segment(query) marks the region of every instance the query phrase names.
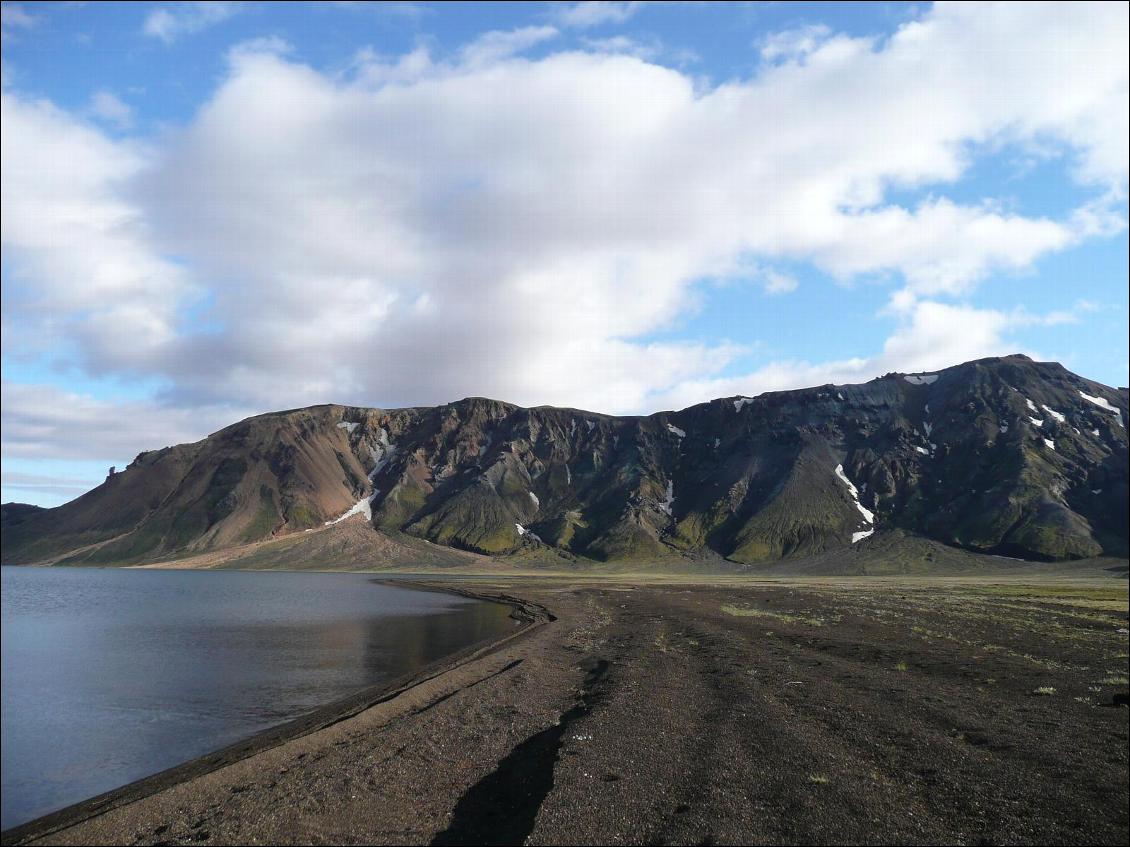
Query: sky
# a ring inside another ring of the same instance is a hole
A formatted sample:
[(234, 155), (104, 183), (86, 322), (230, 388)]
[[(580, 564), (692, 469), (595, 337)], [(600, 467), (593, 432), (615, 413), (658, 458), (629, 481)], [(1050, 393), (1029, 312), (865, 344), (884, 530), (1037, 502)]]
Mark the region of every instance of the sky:
[(666, 3), (2, 3), (2, 500), (56, 506), (84, 492), (142, 451), (194, 440), (251, 414), (328, 402), (388, 408), (446, 403), (469, 395), (636, 415), (718, 398), (939, 368), (986, 356), (1022, 352), (1116, 387), (1128, 379), (1128, 4)]

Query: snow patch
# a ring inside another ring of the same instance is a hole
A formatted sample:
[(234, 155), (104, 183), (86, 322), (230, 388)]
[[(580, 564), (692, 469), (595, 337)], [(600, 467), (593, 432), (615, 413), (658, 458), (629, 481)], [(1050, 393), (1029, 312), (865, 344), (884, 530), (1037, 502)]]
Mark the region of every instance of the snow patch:
[(721, 440), (720, 438), (716, 437), (714, 440), (714, 449), (716, 449), (720, 446)]
[(362, 514), (367, 520), (371, 521), (372, 517), (371, 504), (373, 499), (380, 492), (375, 490), (372, 494), (356, 503), (346, 512), (334, 520), (326, 521), (324, 525), (328, 526), (336, 524), (358, 514)]
[(540, 502), (538, 496), (533, 492), (529, 492), (529, 496), (535, 507), (536, 508), (540, 508)]
[(1102, 493), (1102, 489), (1092, 489), (1091, 492), (1093, 495), (1097, 495)]
[(999, 426), (1000, 433), (1006, 433), (1009, 431), (1009, 427), (1007, 423), (1001, 423)]
[(928, 438), (931, 434), (933, 428), (932, 424), (928, 422), (924, 422), (923, 425), (925, 433)]
[(1046, 405), (1042, 405), (1042, 408), (1049, 414), (1058, 422), (1061, 423), (1065, 422), (1065, 415), (1059, 412), (1052, 409)]
[(673, 481), (668, 480), (666, 489), (665, 500), (659, 504), (659, 508), (668, 516), (672, 516), (672, 505), (675, 499), (673, 488)]
[(745, 405), (749, 405), (754, 402), (754, 398), (745, 397), (741, 397), (733, 401), (735, 412), (740, 412)]
[(1118, 417), (1119, 426), (1125, 428), (1121, 411), (1116, 407), (1112, 405), (1109, 401), (1102, 397), (1089, 395), (1079, 390), (1080, 396), (1084, 399), (1104, 410), (1116, 414)]
[(396, 455), (397, 449), (390, 441), (387, 431), (382, 427), (378, 431), (378, 444), (370, 446), (370, 453), (374, 466), (367, 476), (371, 483)]
[(1091, 434), (1096, 438), (1100, 437), (1100, 432), (1097, 428), (1092, 430), (1091, 429)]
[(937, 381), (939, 375), (935, 374), (925, 374), (921, 375), (904, 375), (902, 379), (913, 385), (930, 385)]
[(667, 426), (668, 431), (680, 438), (686, 438), (686, 432), (672, 424), (668, 423)]
[(835, 471), (836, 475), (844, 482), (848, 489), (857, 508), (863, 516), (867, 523), (874, 524), (874, 516), (872, 512), (862, 505), (859, 501), (859, 493), (856, 487), (845, 474), (842, 464), (837, 464)]
[(518, 523), (514, 523), (519, 536), (529, 536), (529, 538), (539, 543), (544, 543), (537, 534), (527, 529)]
[(1038, 427), (1042, 427), (1044, 420), (1040, 419), (1037, 419), (1033, 417), (1029, 417), (1029, 419), (1034, 426)]
[(1031, 399), (1026, 398), (1027, 407), (1033, 412), (1038, 412), (1037, 408)]
[(874, 528), (870, 529), (870, 530), (854, 532), (852, 535), (852, 543), (854, 544), (867, 538), (874, 534), (875, 530)]
[(595, 427), (595, 422), (591, 421), (586, 421), (586, 424), (588, 432), (591, 433)]
[(1056, 449), (1054, 441), (1052, 439), (1044, 438), (1043, 440), (1046, 446), (1054, 451)]
[(921, 454), (925, 455), (929, 455), (930, 451), (923, 447), (919, 446), (915, 446), (915, 450)]

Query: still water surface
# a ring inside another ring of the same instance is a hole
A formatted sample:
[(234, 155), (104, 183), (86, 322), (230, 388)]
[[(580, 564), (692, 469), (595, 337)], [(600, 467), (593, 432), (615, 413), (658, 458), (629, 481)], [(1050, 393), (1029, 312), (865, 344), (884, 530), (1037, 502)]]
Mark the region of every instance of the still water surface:
[(214, 572), (2, 567), (2, 829), (7, 828), (219, 748), (361, 689), (396, 677), (478, 641), (512, 630), (508, 607), (454, 596), (382, 586), (365, 574)]

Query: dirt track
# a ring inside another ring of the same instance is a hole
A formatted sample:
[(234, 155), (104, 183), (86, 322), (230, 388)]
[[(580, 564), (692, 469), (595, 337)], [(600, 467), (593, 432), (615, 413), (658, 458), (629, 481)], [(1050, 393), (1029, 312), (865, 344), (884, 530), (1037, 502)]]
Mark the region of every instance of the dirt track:
[(562, 587), (532, 580), (503, 589), (548, 606), (558, 620), (359, 715), (45, 837), (39, 843), (950, 843), (1125, 843), (1128, 834), (1127, 726), (1126, 693), (1126, 583), (1062, 589), (851, 582), (744, 587), (683, 585)]

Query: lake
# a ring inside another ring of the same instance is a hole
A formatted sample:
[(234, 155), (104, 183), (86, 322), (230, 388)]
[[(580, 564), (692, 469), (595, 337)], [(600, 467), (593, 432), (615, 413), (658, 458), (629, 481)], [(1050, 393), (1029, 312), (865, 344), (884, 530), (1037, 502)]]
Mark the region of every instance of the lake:
[(372, 575), (349, 573), (298, 573), (2, 567), (2, 829), (15, 825), (210, 752), (357, 691), (395, 678), (479, 641), (514, 630), (507, 606), (445, 594), (378, 585)]

